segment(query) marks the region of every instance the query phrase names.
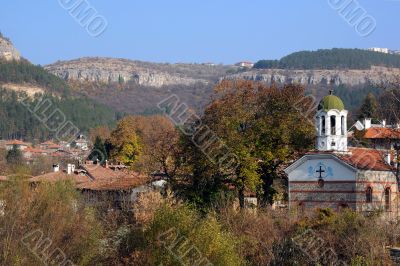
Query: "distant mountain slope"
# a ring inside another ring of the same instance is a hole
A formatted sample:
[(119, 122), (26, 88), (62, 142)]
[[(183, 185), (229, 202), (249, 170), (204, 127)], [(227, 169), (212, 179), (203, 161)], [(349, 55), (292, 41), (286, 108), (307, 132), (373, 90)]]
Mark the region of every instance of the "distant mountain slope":
[(208, 83), (218, 79), (222, 75), (226, 74), (229, 69), (234, 69), (234, 67), (215, 65), (189, 64), (161, 64), (129, 60), (125, 59), (101, 58), (84, 58), (68, 61), (62, 61), (49, 65), (45, 66), (45, 69), (63, 79), (69, 81), (93, 82), (110, 83), (114, 82), (123, 83), (130, 83), (142, 86), (159, 87), (177, 84), (182, 85), (191, 85), (199, 82), (204, 83)]
[(33, 65), (28, 61), (24, 59), (18, 61), (12, 60), (13, 61), (0, 60), (0, 84), (11, 83), (18, 84), (23, 83), (27, 83), (36, 86), (42, 87), (49, 92), (53, 92), (61, 94), (69, 94), (70, 90), (68, 84), (62, 79), (50, 73), (40, 66)]
[(48, 71), (67, 81), (73, 89), (86, 94), (90, 97), (119, 111), (140, 114), (150, 114), (160, 112), (157, 108), (157, 103), (172, 94), (178, 95), (181, 101), (193, 109), (200, 110), (208, 103), (214, 86), (222, 76), (240, 71), (239, 67), (210, 64), (186, 64), (180, 63), (174, 64), (156, 63), (108, 58), (83, 58), (74, 60), (58, 62), (44, 67)]
[[(292, 69), (255, 69), (247, 70), (232, 66), (205, 64), (174, 64), (152, 63), (122, 59), (104, 58), (84, 58), (68, 61), (58, 62), (44, 67), (50, 72), (65, 80), (75, 92), (82, 93), (95, 100), (113, 108), (117, 111), (138, 114), (150, 114), (160, 112), (157, 108), (157, 103), (172, 94), (176, 94), (180, 98), (181, 102), (200, 112), (210, 101), (214, 86), (222, 79), (245, 79), (268, 83), (274, 82), (279, 84), (296, 83), (304, 85), (308, 90), (318, 97), (325, 95), (330, 88), (338, 89), (344, 95), (346, 90), (350, 90), (352, 95), (348, 96), (350, 109), (358, 107), (358, 100), (353, 98), (363, 98), (362, 94), (371, 91), (378, 93), (375, 89), (374, 85), (400, 75), (400, 68), (383, 67), (371, 65), (372, 63), (397, 64), (398, 55), (389, 55), (390, 60), (386, 61), (384, 54), (356, 49), (334, 49), (332, 50), (321, 50), (314, 52), (299, 52), (283, 58), (281, 65), (290, 68), (296, 66), (304, 66), (304, 68)], [(323, 66), (326, 68), (309, 69)], [(364, 54), (371, 57), (364, 58)], [(349, 69), (353, 67), (362, 69)], [(336, 55), (340, 56), (335, 59)]]
[(400, 55), (394, 54), (388, 54), (358, 49), (340, 49), (336, 48), (334, 49), (322, 49), (315, 51), (302, 51), (293, 53), (284, 57), (279, 60), (259, 60), (254, 66), (254, 68), (261, 69), (369, 69), (373, 66), (379, 66), (393, 68), (400, 68)]
[[(54, 111), (60, 110), (65, 116), (66, 121), (72, 122), (82, 133), (86, 133), (89, 129), (98, 125), (102, 125), (107, 124), (111, 125), (115, 122), (117, 115), (113, 109), (89, 98), (83, 94), (72, 91), (69, 85), (66, 81), (46, 71), (43, 67), (34, 65), (25, 59), (15, 57), (9, 58), (1, 57), (2, 42), (6, 42), (7, 46), (12, 45), (10, 41), (0, 35), (0, 138), (21, 138), (29, 140), (38, 139), (46, 139), (54, 137), (55, 132), (50, 132), (43, 123), (42, 124), (28, 108), (21, 103), (21, 98), (25, 98), (29, 96), (25, 101), (30, 103), (31, 106), (35, 106), (43, 96), (51, 103), (49, 116)], [(13, 51), (14, 47), (7, 47), (8, 51)], [(39, 116), (42, 116), (45, 111), (41, 109)]]
[(271, 83), (273, 82), (281, 84), (292, 83), (297, 83), (307, 87), (314, 86), (338, 86), (342, 85), (349, 86), (362, 86), (366, 84), (380, 84), (382, 81), (394, 79), (396, 76), (400, 76), (400, 68), (372, 67), (371, 69), (359, 70), (335, 69), (316, 69), (312, 70), (306, 69), (256, 69), (236, 74), (224, 76), (224, 79), (243, 79)]
[[(37, 139), (43, 140), (53, 138), (57, 132), (49, 130), (46, 126), (51, 125), (53, 119), (57, 119), (51, 115), (49, 121), (46, 125), (38, 120), (35, 116), (43, 117), (45, 111), (41, 108), (38, 114), (35, 114), (25, 106), (32, 106), (31, 110), (40, 105), (40, 97), (36, 97), (25, 99), (23, 105), (20, 99), (25, 97), (26, 94), (3, 89), (0, 88), (0, 139), (20, 138), (31, 141)], [(60, 110), (65, 116), (65, 122), (69, 121), (79, 129), (81, 133), (87, 133), (89, 129), (99, 125), (112, 124), (115, 120), (115, 113), (109, 108), (103, 105), (85, 97), (79, 98), (71, 98), (73, 97), (64, 98), (54, 97), (50, 95), (45, 95), (46, 103), (51, 102), (46, 114), (50, 115), (53, 112)]]

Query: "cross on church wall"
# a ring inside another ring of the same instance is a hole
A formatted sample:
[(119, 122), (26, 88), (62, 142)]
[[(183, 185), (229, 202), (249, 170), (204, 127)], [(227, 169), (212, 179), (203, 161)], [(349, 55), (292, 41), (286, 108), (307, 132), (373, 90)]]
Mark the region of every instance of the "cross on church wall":
[(318, 173), (319, 173), (319, 178), (322, 178), (322, 173), (323, 173), (326, 171), (322, 169), (322, 166), (319, 166), (319, 170), (315, 171)]

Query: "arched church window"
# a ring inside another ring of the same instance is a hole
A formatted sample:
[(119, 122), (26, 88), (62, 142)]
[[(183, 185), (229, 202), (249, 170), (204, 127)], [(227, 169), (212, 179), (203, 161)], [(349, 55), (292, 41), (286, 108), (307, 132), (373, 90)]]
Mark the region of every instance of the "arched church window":
[(321, 117), (322, 123), (322, 135), (325, 135), (326, 133), (326, 123), (325, 116), (323, 116)]
[(373, 191), (371, 187), (368, 187), (366, 191), (366, 201), (367, 203), (371, 203), (372, 201), (372, 195)]
[(384, 194), (385, 202), (385, 209), (386, 211), (390, 211), (391, 201), (391, 190), (390, 188), (386, 188), (385, 191), (385, 196)]
[(331, 116), (330, 118), (331, 134), (332, 135), (336, 135), (336, 116)]
[(343, 116), (341, 116), (341, 135), (346, 135), (345, 128), (345, 117)]

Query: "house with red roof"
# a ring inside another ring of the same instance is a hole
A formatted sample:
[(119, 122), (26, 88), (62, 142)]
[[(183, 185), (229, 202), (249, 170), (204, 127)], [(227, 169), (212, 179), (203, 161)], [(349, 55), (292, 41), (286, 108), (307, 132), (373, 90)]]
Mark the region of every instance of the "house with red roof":
[(378, 149), (394, 149), (394, 144), (400, 142), (400, 125), (386, 125), (386, 121), (383, 121), (379, 124), (372, 124), (370, 118), (366, 118), (363, 122), (363, 126), (362, 135), (363, 139), (367, 141), (373, 148)]
[(26, 143), (20, 140), (9, 140), (11, 141), (7, 141), (5, 145), (6, 150), (12, 150), (14, 146), (18, 147), (16, 148), (22, 151), (29, 147), (31, 145), (28, 143)]
[(131, 208), (133, 203), (137, 198), (138, 194), (153, 190), (157, 184), (152, 182), (152, 180), (149, 176), (134, 172), (121, 168), (110, 168), (107, 162), (104, 166), (87, 162), (77, 167), (72, 164), (68, 164), (65, 170), (60, 170), (59, 165), (54, 165), (52, 172), (28, 179), (33, 184), (38, 184), (44, 182), (71, 181), (81, 193), (85, 201), (88, 205), (111, 204), (108, 208)]
[[(349, 147), (347, 137), (347, 112), (341, 99), (332, 94), (323, 98), (320, 103), (315, 117), (316, 129), (316, 147), (285, 169), (288, 179), (289, 208), (303, 211), (307, 209), (320, 208), (329, 208), (337, 210), (347, 207), (360, 212), (383, 211), (389, 215), (397, 216), (399, 212), (399, 202), (398, 198), (399, 186), (397, 157), (398, 159), (398, 152), (388, 149)], [(368, 130), (366, 132), (367, 137), (389, 138), (396, 137), (391, 130)]]
[(45, 150), (49, 153), (52, 153), (57, 151), (62, 148), (61, 147), (61, 146), (51, 141), (47, 141), (45, 142), (44, 142), (40, 144), (39, 145), (40, 149)]
[(34, 159), (35, 157), (42, 156), (47, 156), (48, 154), (48, 152), (39, 148), (34, 148), (29, 146), (23, 150), (23, 155), (25, 159)]

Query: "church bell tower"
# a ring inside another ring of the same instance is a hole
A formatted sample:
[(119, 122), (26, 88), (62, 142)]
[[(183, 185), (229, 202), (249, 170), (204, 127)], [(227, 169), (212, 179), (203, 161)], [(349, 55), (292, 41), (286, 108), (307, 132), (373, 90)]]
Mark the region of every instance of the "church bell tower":
[(333, 91), (330, 91), (330, 94), (324, 97), (319, 104), (317, 112), (315, 117), (316, 121), (316, 129), (317, 133), (316, 150), (321, 151), (348, 152), (347, 133), (347, 118), (348, 112), (345, 108), (342, 100), (338, 96), (333, 95)]

